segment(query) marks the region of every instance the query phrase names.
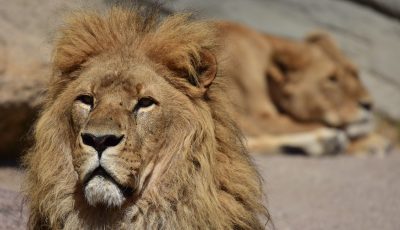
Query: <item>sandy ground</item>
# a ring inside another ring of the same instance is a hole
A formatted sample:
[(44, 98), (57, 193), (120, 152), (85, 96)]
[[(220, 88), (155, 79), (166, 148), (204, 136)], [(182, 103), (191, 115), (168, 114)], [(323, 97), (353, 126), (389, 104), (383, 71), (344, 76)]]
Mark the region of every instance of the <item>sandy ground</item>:
[[(326, 158), (309, 158), (301, 156), (256, 156), (255, 160), (265, 180), (265, 188), (268, 198), (268, 205), (277, 230), (322, 230), (377, 230), (393, 230), (400, 229), (400, 153), (392, 153), (385, 157), (370, 156), (366, 157), (341, 156)], [(0, 229), (24, 229), (26, 221), (26, 208), (23, 208), (22, 197), (18, 192), (22, 176), (21, 171), (11, 168), (0, 168)]]

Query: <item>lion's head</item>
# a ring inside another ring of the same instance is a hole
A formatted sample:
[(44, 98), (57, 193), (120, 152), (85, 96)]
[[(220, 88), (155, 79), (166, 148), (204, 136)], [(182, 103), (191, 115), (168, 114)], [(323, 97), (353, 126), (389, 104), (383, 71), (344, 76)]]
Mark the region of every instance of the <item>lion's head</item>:
[(261, 189), (260, 180), (243, 147), (239, 134), (225, 109), (223, 79), (218, 73), (216, 60), (213, 54), (215, 47), (212, 28), (206, 22), (190, 22), (185, 15), (172, 16), (159, 23), (149, 17), (144, 18), (138, 11), (114, 8), (105, 17), (95, 13), (80, 13), (71, 18), (61, 33), (55, 47), (54, 72), (48, 92), (48, 99), (35, 128), (35, 145), (26, 158), (27, 172), (26, 191), (31, 210), (30, 226), (74, 229), (79, 227), (88, 228), (108, 227), (118, 229), (130, 226), (140, 229), (172, 229), (209, 227), (219, 229), (257, 229), (262, 227), (258, 219), (259, 214), (265, 213), (261, 200)]
[(303, 121), (321, 122), (329, 126), (345, 129), (350, 137), (360, 136), (370, 131), (372, 118), (371, 110), (372, 104), (370, 96), (360, 80), (357, 68), (347, 59), (328, 35), (324, 33), (318, 33), (309, 36), (305, 42), (297, 42), (280, 39), (271, 39), (274, 50), (274, 64), (269, 73), (269, 86), (272, 98), (279, 109), (297, 119)]

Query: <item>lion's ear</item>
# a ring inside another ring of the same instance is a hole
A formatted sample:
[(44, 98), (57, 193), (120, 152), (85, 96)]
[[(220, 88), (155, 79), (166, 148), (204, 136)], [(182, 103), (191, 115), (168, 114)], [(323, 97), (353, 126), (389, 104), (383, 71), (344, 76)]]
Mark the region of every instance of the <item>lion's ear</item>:
[(168, 69), (174, 73), (173, 82), (178, 82), (186, 86), (182, 87), (194, 93), (199, 92), (205, 92), (210, 86), (215, 78), (217, 74), (217, 60), (213, 52), (205, 48), (203, 48), (195, 52), (190, 53), (188, 52), (182, 52), (178, 49), (167, 54), (158, 51), (154, 51), (151, 55), (156, 61), (165, 65)]
[(217, 60), (214, 54), (208, 50), (204, 50), (200, 52), (200, 60), (199, 64), (195, 67), (198, 83), (198, 87), (199, 86), (203, 88), (207, 88), (211, 85), (217, 74)]

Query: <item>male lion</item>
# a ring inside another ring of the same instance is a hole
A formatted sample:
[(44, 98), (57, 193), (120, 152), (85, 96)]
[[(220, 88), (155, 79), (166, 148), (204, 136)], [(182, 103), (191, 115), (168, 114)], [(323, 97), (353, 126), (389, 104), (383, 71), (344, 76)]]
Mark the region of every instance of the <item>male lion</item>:
[(278, 151), (284, 149), (295, 149), (311, 155), (318, 155), (337, 152), (346, 148), (348, 140), (368, 135), (372, 130), (372, 102), (369, 94), (358, 77), (358, 71), (354, 66), (340, 51), (329, 36), (323, 33), (311, 35), (304, 41), (296, 41), (261, 33), (247, 27), (231, 22), (215, 22), (227, 61), (222, 62), (226, 73), (234, 79), (232, 87), (228, 93), (236, 105), (236, 119), (249, 138), (249, 146), (252, 151)]
[(226, 78), (221, 73), (213, 53), (217, 51), (212, 25), (205, 22), (191, 22), (186, 15), (170, 16), (160, 23), (156, 23), (156, 17), (144, 17), (136, 10), (114, 8), (105, 16), (88, 12), (75, 15), (61, 31), (61, 35), (56, 44), (53, 66), (54, 72), (48, 91), (47, 101), (35, 128), (35, 145), (26, 156), (27, 176), (25, 188), (30, 207), (29, 228), (34, 229), (171, 229), (263, 229), (264, 225), (259, 220), (259, 215), (269, 216), (261, 201), (262, 195), (261, 180), (242, 144), (241, 136), (230, 117), (228, 103), (225, 96)]

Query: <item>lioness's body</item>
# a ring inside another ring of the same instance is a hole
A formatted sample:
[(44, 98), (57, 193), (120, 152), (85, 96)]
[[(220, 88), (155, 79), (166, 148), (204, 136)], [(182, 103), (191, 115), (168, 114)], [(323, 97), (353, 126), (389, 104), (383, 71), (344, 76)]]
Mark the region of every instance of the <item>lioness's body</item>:
[(219, 58), (221, 64), (227, 76), (232, 77), (231, 86), (228, 92), (235, 106), (235, 117), (248, 138), (250, 150), (264, 152), (275, 152), (287, 147), (300, 149), (307, 154), (318, 155), (337, 152), (346, 148), (348, 139), (357, 138), (368, 135), (372, 130), (371, 100), (369, 94), (358, 78), (357, 70), (347, 58), (340, 52), (330, 38), (324, 34), (311, 35), (307, 41), (296, 41), (261, 33), (242, 25), (230, 22), (215, 22), (215, 26), (219, 34), (218, 38), (223, 48)]

